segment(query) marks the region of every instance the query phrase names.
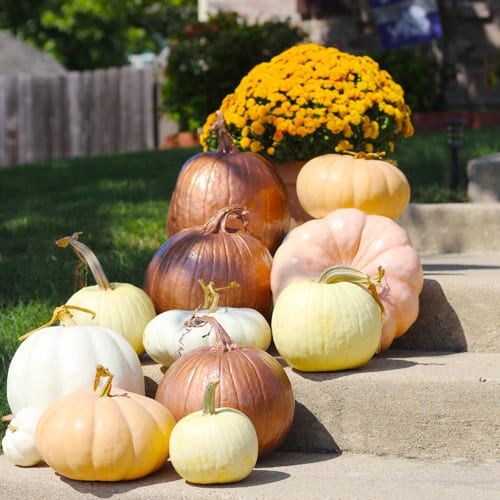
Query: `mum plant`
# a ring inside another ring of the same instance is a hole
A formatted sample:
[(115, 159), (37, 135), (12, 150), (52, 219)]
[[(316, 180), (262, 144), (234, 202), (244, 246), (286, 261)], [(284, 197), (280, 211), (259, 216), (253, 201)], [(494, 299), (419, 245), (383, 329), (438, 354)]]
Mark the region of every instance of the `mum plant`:
[[(256, 152), (271, 160), (282, 162), (297, 160), (307, 160), (328, 153), (339, 153), (349, 151), (380, 154), (393, 152), (397, 141), (413, 134), (414, 130), (410, 119), (411, 111), (405, 100), (403, 88), (395, 82), (387, 71), (381, 69), (376, 61), (367, 56), (360, 56), (312, 43), (293, 46), (268, 61), (255, 65), (234, 90), (223, 99), (220, 107), (232, 138), (240, 150)], [(207, 117), (201, 136), (201, 143), (205, 150), (215, 150), (217, 146), (217, 136), (210, 130), (217, 118), (215, 111)]]

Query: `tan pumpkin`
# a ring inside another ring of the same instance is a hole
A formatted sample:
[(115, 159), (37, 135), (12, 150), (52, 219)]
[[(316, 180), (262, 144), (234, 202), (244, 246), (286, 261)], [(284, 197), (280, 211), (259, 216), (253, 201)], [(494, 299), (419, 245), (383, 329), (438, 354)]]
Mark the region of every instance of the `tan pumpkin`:
[(227, 291), (220, 296), (219, 306), (244, 307), (256, 309), (269, 321), (272, 307), (272, 299), (270, 287), (270, 276), (272, 257), (267, 247), (247, 230), (248, 220), (248, 211), (241, 207), (231, 206), (220, 210), (202, 227), (184, 229), (172, 236), (160, 247), (151, 260), (145, 273), (144, 288), (153, 301), (157, 314), (171, 309), (194, 310), (204, 304), (204, 294), (199, 285), (200, 279), (206, 282), (224, 283), (237, 282), (240, 286)]
[(379, 350), (387, 349), (394, 339), (404, 334), (415, 321), (419, 311), (419, 295), (423, 287), (423, 270), (418, 253), (413, 246), (406, 231), (394, 221), (387, 217), (367, 214), (355, 208), (348, 208), (335, 210), (321, 219), (310, 220), (292, 230), (275, 253), (271, 275), (271, 285), (274, 303), (287, 285), (299, 279), (319, 277), (325, 268), (335, 265), (349, 266), (370, 276), (376, 276), (381, 266), (385, 273), (378, 290), (384, 309), (382, 336)]
[(347, 154), (328, 154), (319, 156), (310, 160), (303, 166), (298, 175), (296, 187), (298, 200), (306, 212), (316, 218), (320, 218), (333, 211), (340, 208), (357, 208), (369, 214), (377, 214), (396, 219), (407, 208), (410, 198), (410, 186), (404, 173), (391, 162), (383, 160), (380, 155), (361, 153), (351, 155)]
[(279, 177), (265, 158), (255, 153), (239, 151), (230, 136), (220, 110), (218, 120), (214, 125), (218, 135), (218, 147), (216, 151), (199, 153), (188, 160), (181, 169), (169, 205), (167, 220), (167, 237), (172, 235), (183, 229), (202, 225), (220, 209), (232, 205), (244, 206), (249, 212), (248, 230), (263, 242), (273, 253), (288, 230), (290, 222), (287, 193)]
[(288, 433), (293, 421), (295, 401), (290, 382), (286, 373), (278, 360), (265, 351), (254, 347), (237, 345), (214, 317), (205, 315), (194, 317), (188, 325), (193, 328), (202, 327), (207, 323), (214, 329), (216, 340), (214, 346), (204, 346), (196, 348), (176, 360), (166, 372), (157, 388), (155, 399), (165, 405), (177, 421), (200, 408), (200, 404), (207, 384), (216, 377), (220, 382), (215, 400), (216, 407), (230, 407), (241, 411), (253, 422), (259, 441), (259, 455), (264, 455), (269, 453), (282, 443)]
[[(169, 438), (176, 422), (166, 408), (151, 398), (117, 388), (112, 388), (112, 374), (103, 365), (97, 365), (94, 387), (83, 387), (54, 402), (44, 411), (39, 420), (36, 431), (36, 446), (43, 460), (59, 474), (72, 479), (90, 481), (116, 481), (140, 478), (156, 470), (165, 463), (169, 455)], [(106, 383), (100, 388), (99, 383), (102, 377), (107, 377)]]

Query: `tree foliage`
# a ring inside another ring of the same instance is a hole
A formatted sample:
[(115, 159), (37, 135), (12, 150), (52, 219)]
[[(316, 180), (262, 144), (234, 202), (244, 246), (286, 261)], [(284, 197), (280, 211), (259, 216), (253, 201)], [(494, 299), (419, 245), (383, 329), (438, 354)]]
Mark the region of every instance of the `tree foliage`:
[(157, 52), (165, 45), (165, 41), (171, 33), (181, 30), (184, 25), (196, 19), (196, 0), (0, 0), (0, 29), (8, 30), (17, 36), (52, 55), (68, 69), (75, 70), (95, 69), (126, 64), (128, 55), (148, 51)]
[(208, 114), (216, 110), (225, 96), (233, 91), (248, 71), (257, 64), (268, 60), (279, 53), (304, 40), (307, 36), (300, 28), (291, 25), (288, 20), (273, 19), (259, 23), (250, 23), (233, 11), (222, 11), (210, 16), (206, 22), (196, 22), (189, 25), (169, 38), (169, 54), (165, 82), (162, 89), (162, 103), (165, 113), (178, 120), (182, 130), (196, 131), (204, 122)]

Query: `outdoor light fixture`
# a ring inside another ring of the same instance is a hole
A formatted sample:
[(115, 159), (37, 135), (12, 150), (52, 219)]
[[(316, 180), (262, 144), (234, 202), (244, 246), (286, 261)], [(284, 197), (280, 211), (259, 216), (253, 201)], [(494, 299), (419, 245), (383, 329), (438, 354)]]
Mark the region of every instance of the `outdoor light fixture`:
[(451, 152), (451, 169), (450, 186), (451, 190), (456, 190), (459, 182), (459, 170), (458, 151), (463, 145), (463, 135), (465, 123), (464, 119), (456, 117), (448, 119), (444, 123), (446, 130), (446, 142)]

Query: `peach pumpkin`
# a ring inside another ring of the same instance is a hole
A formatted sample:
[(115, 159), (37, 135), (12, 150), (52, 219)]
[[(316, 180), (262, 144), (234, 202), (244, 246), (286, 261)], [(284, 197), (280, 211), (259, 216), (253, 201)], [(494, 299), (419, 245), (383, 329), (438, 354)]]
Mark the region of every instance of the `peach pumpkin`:
[(287, 285), (300, 278), (316, 278), (327, 268), (334, 265), (346, 265), (371, 276), (377, 275), (380, 265), (386, 274), (378, 291), (385, 310), (383, 320), (382, 338), (379, 350), (387, 349), (394, 339), (404, 334), (415, 321), (419, 311), (419, 296), (423, 287), (423, 271), (419, 255), (405, 230), (390, 218), (378, 215), (369, 215), (356, 208), (337, 209), (323, 218), (308, 221), (292, 230), (277, 250), (273, 260), (271, 275), (271, 286), (274, 303)]

